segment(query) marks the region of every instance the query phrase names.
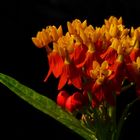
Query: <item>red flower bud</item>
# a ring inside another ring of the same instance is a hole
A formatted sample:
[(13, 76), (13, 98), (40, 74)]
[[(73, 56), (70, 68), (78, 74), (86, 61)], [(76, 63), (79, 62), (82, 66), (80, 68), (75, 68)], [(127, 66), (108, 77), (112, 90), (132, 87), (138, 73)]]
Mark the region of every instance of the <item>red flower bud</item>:
[(57, 104), (62, 107), (66, 107), (65, 106), (66, 101), (69, 96), (69, 94), (65, 91), (60, 91), (57, 97)]
[(69, 96), (66, 102), (65, 106), (68, 111), (72, 112), (77, 109), (80, 109), (82, 107), (83, 103), (83, 95), (81, 93), (77, 92), (76, 91), (73, 95)]
[(69, 112), (73, 112), (74, 110), (74, 106), (72, 104), (72, 96), (69, 96), (66, 102), (65, 107)]

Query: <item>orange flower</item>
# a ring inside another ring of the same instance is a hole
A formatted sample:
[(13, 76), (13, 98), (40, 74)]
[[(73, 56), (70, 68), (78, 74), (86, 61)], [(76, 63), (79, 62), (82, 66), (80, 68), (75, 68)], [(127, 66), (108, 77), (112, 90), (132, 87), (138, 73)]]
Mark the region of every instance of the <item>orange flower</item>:
[(84, 67), (85, 71), (85, 73), (89, 76), (90, 75), (90, 71), (92, 68), (92, 64), (94, 60), (96, 60), (100, 62), (101, 60), (101, 59), (97, 54), (96, 56), (96, 51), (94, 50), (94, 46), (91, 44), (89, 44), (88, 49), (86, 53), (86, 56), (84, 60), (81, 64), (78, 65), (78, 67)]
[(136, 59), (139, 55), (140, 57), (140, 50), (139, 46), (139, 42), (138, 39), (135, 43), (135, 45), (130, 54), (131, 61), (136, 61)]
[(84, 64), (81, 63), (84, 61), (84, 60), (86, 56), (87, 47), (86, 46), (82, 44), (78, 45), (75, 44), (73, 47), (74, 47), (74, 51), (71, 56), (71, 60), (72, 58), (75, 64), (78, 68), (82, 67)]
[[(59, 78), (58, 90), (62, 89), (66, 84), (72, 85), (81, 90), (81, 89), (85, 92), (91, 92), (92, 96), (92, 103), (91, 103), (93, 107), (105, 100), (111, 105), (115, 105), (115, 100), (113, 92), (120, 93), (122, 87), (122, 83), (125, 78), (127, 78), (136, 84), (136, 88), (138, 95), (140, 92), (140, 50), (139, 46), (140, 40), (140, 28), (134, 29), (132, 26), (131, 30), (127, 29), (122, 23), (122, 18), (117, 19), (117, 18), (112, 16), (107, 20), (105, 20), (105, 24), (101, 27), (95, 27), (95, 28), (91, 25), (87, 25), (87, 21), (81, 22), (80, 20), (76, 19), (71, 22), (67, 22), (67, 26), (68, 30), (64, 36), (63, 31), (61, 25), (58, 29), (54, 26), (49, 26), (41, 31), (37, 33), (37, 36), (32, 38), (32, 40), (37, 47), (42, 48), (46, 48), (48, 55), (49, 70), (47, 75), (44, 81), (48, 81), (47, 80), (51, 73), (57, 78)], [(87, 98), (87, 94), (84, 94), (86, 98), (85, 105), (88, 100)], [(48, 46), (53, 43), (53, 48)], [(69, 97), (69, 102), (71, 99)]]
[(127, 67), (128, 79), (131, 81), (136, 83), (136, 88), (138, 88), (139, 90), (140, 84), (140, 57), (137, 57), (136, 61), (133, 61), (133, 62), (126, 65)]
[[(96, 99), (98, 102), (101, 102), (105, 98), (105, 95), (104, 95), (104, 90), (102, 85), (103, 83), (101, 81), (99, 81), (99, 79), (98, 80), (96, 80), (96, 82), (93, 84), (91, 92), (94, 99)], [(100, 80), (101, 80), (101, 79)]]
[(102, 54), (101, 53), (101, 57), (104, 61), (105, 59), (109, 64), (113, 64), (117, 57), (117, 55), (118, 55), (116, 50), (118, 45), (119, 44), (117, 39), (114, 39), (110, 47)]
[(124, 69), (125, 71), (124, 63), (123, 59), (125, 58), (121, 55), (118, 55), (118, 57), (114, 63), (110, 68), (112, 72), (112, 73), (109, 78), (109, 80), (113, 81), (112, 82), (112, 85), (114, 89), (114, 91), (117, 91), (115, 92), (120, 93), (121, 89), (122, 82), (125, 77), (126, 77), (125, 73)]
[(81, 73), (80, 69), (76, 68), (76, 66), (72, 63), (74, 62), (69, 62), (66, 60), (65, 59), (64, 65), (62, 69), (62, 71), (59, 82), (58, 86), (58, 90), (62, 89), (66, 83), (70, 81), (76, 88), (81, 89), (82, 89), (81, 74)]
[(32, 37), (32, 40), (35, 45), (39, 48), (47, 47), (45, 48), (50, 49), (48, 46), (49, 44), (50, 43), (54, 41), (54, 42), (58, 40), (58, 38), (62, 36), (63, 35), (63, 31), (61, 26), (60, 25), (58, 29), (54, 26), (49, 26), (45, 29), (42, 29), (42, 31), (39, 31), (36, 36), (37, 37)]
[(95, 83), (93, 84), (92, 88), (91, 92), (92, 90), (92, 94), (93, 100), (92, 102), (97, 104), (98, 103), (103, 102), (101, 101), (106, 100), (110, 105), (114, 106), (115, 104), (115, 98), (113, 94), (114, 88), (113, 90), (112, 86), (108, 80), (101, 81), (104, 79), (97, 79)]
[(110, 80), (108, 79), (112, 72), (109, 68), (108, 62), (106, 61), (105, 61), (100, 65), (97, 61), (93, 61), (93, 69), (89, 72), (91, 72), (91, 78), (93, 79), (89, 85), (88, 83), (88, 89), (91, 93), (94, 101), (93, 102), (93, 103), (97, 102), (99, 103), (104, 100), (105, 100), (112, 105), (116, 104), (115, 103), (115, 100), (113, 94), (112, 94), (113, 92), (112, 85), (110, 85)]
[(48, 55), (49, 69), (48, 73), (45, 79), (44, 78), (45, 83), (49, 77), (52, 72), (56, 78), (58, 78), (62, 72), (62, 70), (64, 63), (62, 57), (57, 53), (59, 52), (53, 51), (49, 54)]
[(90, 70), (90, 74), (91, 78), (95, 80), (100, 78), (101, 79), (102, 77), (103, 80), (107, 78), (111, 75), (111, 70), (109, 69), (109, 65), (107, 61), (102, 62), (101, 66), (100, 63), (97, 61), (93, 61), (92, 64), (92, 70)]

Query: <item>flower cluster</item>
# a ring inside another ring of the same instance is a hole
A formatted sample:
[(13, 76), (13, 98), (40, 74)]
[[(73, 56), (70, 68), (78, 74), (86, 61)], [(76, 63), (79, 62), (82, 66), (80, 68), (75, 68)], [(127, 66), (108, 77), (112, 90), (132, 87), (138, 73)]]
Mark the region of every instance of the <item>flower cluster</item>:
[[(76, 19), (71, 22), (67, 22), (68, 33), (64, 34), (61, 25), (58, 29), (54, 26), (48, 26), (44, 29), (37, 33), (36, 37), (32, 38), (33, 43), (39, 48), (46, 48), (48, 59), (49, 66), (49, 70), (47, 75), (44, 81), (48, 81), (47, 80), (51, 73), (57, 78), (59, 78), (58, 89), (61, 92), (58, 94), (57, 101), (58, 105), (65, 107), (72, 113), (75, 109), (80, 109), (84, 105), (90, 102), (93, 108), (101, 103), (105, 101), (112, 106), (116, 105), (115, 104), (115, 96), (121, 92), (122, 84), (125, 79), (136, 84), (136, 89), (137, 93), (140, 93), (140, 50), (139, 46), (140, 42), (140, 27), (134, 29), (133, 26), (130, 30), (124, 26), (122, 22), (122, 17), (118, 18), (112, 16), (108, 19), (105, 19), (104, 24), (100, 27), (93, 27), (92, 25), (88, 25), (86, 20), (82, 22), (80, 20)], [(78, 89), (73, 95), (70, 95), (65, 91), (63, 89), (66, 84), (72, 85)], [(89, 97), (89, 92), (90, 94), (90, 100)]]

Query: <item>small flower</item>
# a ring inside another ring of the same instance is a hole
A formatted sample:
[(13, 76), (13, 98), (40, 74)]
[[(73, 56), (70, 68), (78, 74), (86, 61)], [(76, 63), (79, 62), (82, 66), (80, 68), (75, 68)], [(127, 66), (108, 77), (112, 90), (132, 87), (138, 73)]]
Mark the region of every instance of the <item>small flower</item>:
[(62, 89), (65, 85), (68, 81), (69, 82), (73, 84), (76, 88), (81, 89), (82, 89), (81, 73), (80, 69), (76, 68), (76, 66), (71, 62), (67, 62), (69, 61), (65, 60), (64, 64), (60, 78), (58, 86), (58, 90)]
[(74, 46), (74, 51), (71, 55), (71, 60), (72, 58), (77, 68), (80, 68), (84, 65), (83, 62), (86, 56), (87, 48), (86, 46), (82, 44), (78, 44), (77, 46), (76, 42)]
[(104, 93), (103, 84), (104, 79), (102, 78), (98, 78), (93, 85), (91, 91), (94, 102), (95, 102), (95, 98), (97, 103), (97, 101), (100, 102), (105, 98), (105, 97)]
[(101, 65), (100, 64), (98, 61), (93, 61), (92, 66), (92, 70), (90, 70), (90, 74), (91, 78), (95, 80), (99, 78), (104, 80), (106, 78), (110, 76), (111, 74), (111, 70), (109, 69), (109, 65), (107, 61), (103, 61)]
[(118, 57), (114, 63), (110, 68), (112, 72), (110, 76), (109, 75), (109, 80), (111, 80), (113, 88), (114, 88), (114, 92), (115, 91), (118, 93), (120, 93), (121, 89), (122, 82), (123, 80), (126, 76), (125, 71), (125, 67), (124, 63), (123, 59), (124, 61), (124, 56), (122, 55), (118, 55)]
[(56, 78), (58, 78), (62, 72), (62, 70), (64, 63), (62, 57), (57, 53), (59, 52), (54, 51), (49, 54), (48, 55), (49, 69), (48, 73), (44, 80), (46, 82), (48, 79), (51, 73), (53, 73)]
[(46, 47), (49, 51), (50, 47), (49, 49), (49, 43), (54, 42), (52, 41), (56, 42), (60, 36), (61, 37), (63, 34), (62, 28), (60, 25), (58, 29), (54, 26), (49, 26), (45, 29), (44, 29), (41, 31), (37, 33), (36, 37), (32, 37), (32, 40), (35, 45), (39, 48), (41, 48)]
[(139, 93), (140, 81), (140, 57), (137, 57), (136, 61), (134, 61), (131, 63), (127, 64), (128, 79), (131, 81), (136, 83), (136, 87), (137, 93)]
[(136, 40), (134, 47), (131, 52), (130, 55), (131, 61), (136, 61), (136, 59), (139, 55), (140, 57), (140, 53), (139, 42), (140, 41)]
[(89, 44), (88, 46), (88, 50), (87, 50), (85, 58), (83, 62), (78, 65), (78, 67), (84, 67), (85, 71), (85, 73), (89, 76), (90, 75), (90, 71), (92, 68), (92, 62), (96, 60), (100, 62), (101, 60), (101, 58), (97, 55), (93, 44)]
[(119, 30), (118, 29), (116, 24), (112, 23), (111, 24), (110, 28), (109, 33), (112, 37), (116, 37), (118, 33)]
[(111, 45), (112, 46), (109, 46), (107, 50), (102, 54), (101, 53), (101, 57), (104, 61), (105, 59), (109, 64), (113, 64), (116, 59), (118, 54), (117, 53), (117, 48), (119, 44), (119, 43), (118, 39), (114, 39)]

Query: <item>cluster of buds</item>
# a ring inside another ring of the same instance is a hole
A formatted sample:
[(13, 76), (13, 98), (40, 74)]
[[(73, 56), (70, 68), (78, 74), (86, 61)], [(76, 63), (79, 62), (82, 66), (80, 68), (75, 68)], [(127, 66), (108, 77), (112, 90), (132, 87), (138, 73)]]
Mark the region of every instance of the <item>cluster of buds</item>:
[[(79, 109), (87, 100), (89, 93), (91, 98), (90, 102), (92, 107), (98, 106), (100, 104), (105, 101), (110, 105), (113, 106), (115, 105), (115, 96), (121, 92), (122, 84), (125, 79), (131, 82), (135, 83), (137, 93), (140, 93), (140, 34), (140, 27), (134, 29), (132, 26), (130, 30), (124, 26), (122, 22), (122, 17), (118, 18), (112, 16), (108, 19), (105, 19), (104, 24), (100, 27), (93, 27), (92, 25), (88, 25), (86, 20), (82, 22), (80, 20), (76, 19), (71, 22), (67, 22), (68, 31), (64, 34), (61, 25), (57, 28), (54, 26), (48, 26), (44, 29), (37, 33), (36, 37), (32, 38), (33, 43), (39, 48), (45, 48), (47, 52), (49, 68), (49, 70), (44, 80), (46, 82), (51, 73), (57, 78), (59, 78), (58, 89), (60, 92), (57, 98), (57, 102), (60, 106), (65, 107), (71, 112), (76, 109)], [(65, 91), (61, 91), (66, 84), (74, 86), (79, 91), (69, 96)]]
[(76, 92), (71, 95), (67, 94), (69, 93), (63, 90), (61, 91), (60, 91), (57, 97), (57, 104), (62, 107), (67, 109), (68, 111), (73, 112), (73, 111), (81, 109), (85, 102), (84, 96), (79, 92)]

